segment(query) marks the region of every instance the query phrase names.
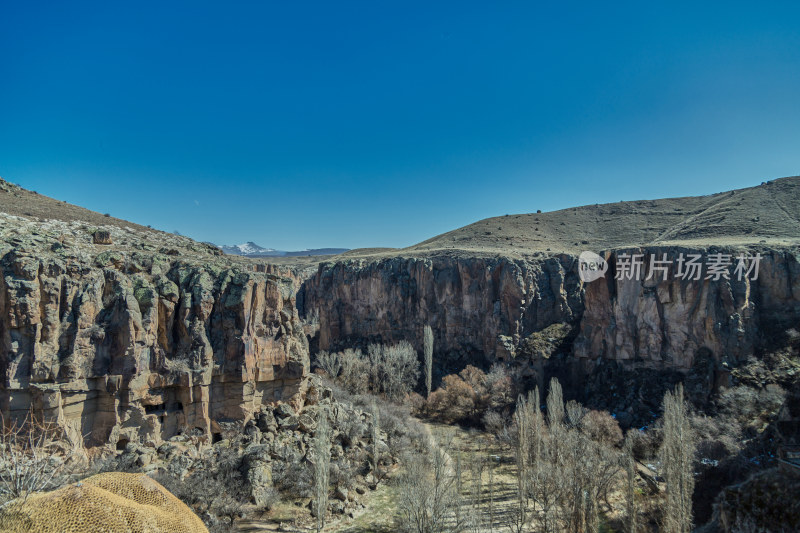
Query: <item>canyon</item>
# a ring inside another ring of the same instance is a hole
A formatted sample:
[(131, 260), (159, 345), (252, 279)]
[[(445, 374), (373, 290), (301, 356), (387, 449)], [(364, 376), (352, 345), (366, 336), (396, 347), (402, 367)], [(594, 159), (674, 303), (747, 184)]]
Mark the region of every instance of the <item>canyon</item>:
[[(660, 395), (649, 383), (682, 379), (700, 366), (702, 394), (726, 382), (732, 368), (767, 352), (797, 345), (800, 317), (800, 178), (783, 178), (756, 187), (709, 196), (589, 206), (548, 213), (496, 216), (404, 249), (351, 250), (314, 265), (227, 256), (213, 246), (96, 213), (0, 181), (0, 341), (2, 345), (0, 411), (4, 417), (19, 417), (32, 408), (92, 444), (114, 444), (121, 448), (129, 441), (162, 440), (179, 433), (196, 432), (213, 440), (225, 421), (249, 419), (264, 403), (289, 402), (301, 407), (312, 351), (408, 341), (421, 352), (423, 327), (433, 327), (436, 374), (440, 377), (472, 365), (487, 368), (497, 361), (512, 362), (539, 382), (559, 374), (572, 395), (585, 398), (619, 379), (609, 409), (623, 409), (633, 396)], [(760, 255), (758, 276), (681, 279), (674, 263), (665, 275), (647, 279), (649, 259), (696, 253), (705, 259), (719, 253)], [(604, 278), (590, 282), (580, 280), (578, 256), (583, 249), (598, 253), (611, 265)], [(645, 266), (640, 280), (617, 275), (622, 254), (640, 254)], [(638, 421), (636, 412), (627, 412), (622, 421)]]
[[(671, 374), (676, 381), (699, 365), (707, 374), (701, 395), (726, 382), (730, 369), (770, 350), (797, 343), (800, 315), (800, 178), (783, 178), (756, 187), (709, 196), (587, 206), (549, 213), (497, 216), (445, 234), (405, 249), (349, 252), (320, 264), (316, 273), (303, 283), (298, 300), (304, 315), (318, 317), (319, 330), (312, 343), (322, 350), (335, 350), (346, 346), (407, 340), (421, 351), (424, 326), (432, 326), (438, 373), (441, 377), (471, 364), (486, 368), (496, 361), (513, 361), (528, 368), (541, 384), (548, 375), (563, 375), (571, 381), (572, 394), (589, 402), (609, 373)], [(733, 263), (726, 275), (686, 279), (678, 274), (677, 257), (699, 255), (704, 262), (720, 253)], [(604, 278), (584, 283), (578, 275), (579, 255), (584, 249), (598, 253), (611, 265)], [(622, 255), (640, 254), (643, 265), (639, 279), (619, 275), (617, 265)], [(757, 276), (733, 275), (738, 255), (759, 256)], [(671, 263), (667, 272), (648, 279), (650, 260), (666, 256)], [(567, 333), (559, 337), (547, 336), (554, 326)], [(663, 390), (651, 390), (654, 404)]]

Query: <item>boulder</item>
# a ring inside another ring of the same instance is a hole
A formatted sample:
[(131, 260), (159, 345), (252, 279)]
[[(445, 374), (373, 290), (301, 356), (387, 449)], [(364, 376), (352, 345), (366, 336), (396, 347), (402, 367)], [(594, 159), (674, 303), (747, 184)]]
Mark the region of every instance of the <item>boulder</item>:
[(347, 501), (348, 499), (348, 494), (349, 492), (347, 488), (341, 486), (337, 486), (334, 492), (333, 497), (338, 500), (343, 501)]
[(110, 230), (101, 229), (97, 229), (93, 234), (93, 243), (103, 245), (112, 245), (112, 238)]

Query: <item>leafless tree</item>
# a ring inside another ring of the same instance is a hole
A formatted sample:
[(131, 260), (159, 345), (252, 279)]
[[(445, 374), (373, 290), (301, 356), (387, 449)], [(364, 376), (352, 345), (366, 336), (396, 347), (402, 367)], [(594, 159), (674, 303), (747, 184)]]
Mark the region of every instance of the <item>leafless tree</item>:
[(668, 533), (688, 533), (692, 528), (692, 496), (694, 489), (693, 467), (696, 444), (695, 436), (691, 426), (688, 406), (684, 397), (683, 385), (679, 384), (673, 392), (668, 391), (664, 398), (663, 439), (660, 451), (660, 455), (666, 487), (663, 520), (663, 532)]
[(601, 440), (594, 440), (584, 424), (588, 411), (578, 403), (571, 400), (565, 407), (561, 387), (555, 378), (551, 381), (547, 402), (547, 425), (538, 405), (538, 389), (527, 397), (520, 397), (514, 417), (515, 453), (518, 474), (517, 505), (509, 514), (507, 524), (514, 533), (526, 532), (531, 525), (546, 533), (560, 531), (591, 533), (599, 530), (600, 501), (607, 501), (607, 495), (620, 467), (619, 457), (613, 447)]
[(555, 434), (559, 433), (564, 424), (565, 410), (562, 388), (558, 379), (554, 377), (550, 382), (546, 405), (547, 405), (547, 416), (550, 432)]
[(426, 398), (430, 397), (432, 386), (433, 347), (434, 338), (431, 326), (427, 325), (424, 328), (423, 340), (424, 350), (425, 382), (426, 388)]
[(335, 380), (339, 375), (342, 369), (342, 364), (340, 358), (340, 353), (322, 351), (317, 354), (316, 359), (317, 366), (326, 372), (326, 373), (330, 379)]
[(483, 496), (483, 473), (486, 468), (486, 456), (482, 454), (478, 454), (470, 463), (470, 475), (471, 479), (470, 488), (470, 526), (471, 530), (476, 532), (485, 530), (483, 520), (484, 515), (480, 508)]
[(379, 473), (380, 459), (379, 439), (380, 415), (376, 402), (374, 400), (371, 404), (372, 424), (372, 453), (371, 455), (373, 471), (373, 475), (377, 478)]
[(67, 474), (64, 455), (65, 437), (62, 431), (55, 422), (46, 422), (36, 417), (30, 410), (23, 420), (4, 420), (0, 415), (0, 498), (5, 499), (25, 498), (32, 493), (54, 489), (67, 481)]
[(635, 480), (637, 475), (636, 464), (634, 454), (634, 440), (633, 433), (629, 432), (624, 443), (624, 453), (623, 458), (625, 470), (625, 489), (626, 533), (636, 533), (637, 527), (638, 510), (637, 506), (635, 488)]
[(488, 509), (489, 515), (488, 524), (490, 533), (493, 532), (495, 521), (495, 513), (494, 502), (495, 498), (494, 467), (494, 458), (490, 456), (487, 464), (488, 466), (488, 495), (489, 499), (488, 504)]
[(312, 445), (312, 454), (314, 469), (314, 494), (313, 507), (316, 518), (316, 527), (317, 533), (321, 532), (325, 525), (328, 503), (329, 477), (331, 454), (330, 448), (331, 434), (326, 411), (324, 409), (319, 411), (319, 418)]
[(347, 349), (339, 354), (339, 360), (341, 365), (340, 380), (341, 385), (353, 394), (361, 394), (365, 393), (369, 390), (370, 382), (369, 378), (370, 370), (370, 364), (368, 358), (359, 350)]
[(464, 525), (459, 519), (460, 495), (457, 490), (458, 483), (456, 471), (446, 446), (439, 445), (432, 439), (426, 448), (428, 453), (416, 453), (407, 455), (404, 462), (404, 470), (399, 479), (398, 510), (398, 526), (403, 531), (415, 533), (434, 533), (457, 532), (463, 530)]
[(403, 341), (397, 344), (389, 346), (371, 345), (368, 349), (370, 365), (370, 374), (373, 392), (383, 392), (389, 400), (398, 401), (413, 389), (419, 378), (419, 363), (416, 352), (409, 342)]
[(538, 401), (538, 388), (526, 397), (521, 395), (518, 399), (514, 416), (514, 427), (516, 435), (515, 448), (515, 460), (517, 468), (517, 505), (508, 515), (507, 526), (515, 533), (521, 533), (525, 529), (530, 518), (529, 500), (531, 485), (535, 482), (532, 478), (531, 463), (535, 458), (533, 453), (533, 443), (537, 438), (535, 431), (542, 428), (536, 428), (536, 412), (539, 412)]

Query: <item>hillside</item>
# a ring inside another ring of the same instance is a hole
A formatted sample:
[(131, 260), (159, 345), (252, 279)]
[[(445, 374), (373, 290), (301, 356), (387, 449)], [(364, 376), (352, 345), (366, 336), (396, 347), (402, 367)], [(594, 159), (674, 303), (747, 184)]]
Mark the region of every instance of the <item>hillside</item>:
[(434, 255), (441, 252), (463, 256), (489, 254), (493, 255), (522, 256), (539, 252), (573, 253), (585, 250), (603, 250), (626, 246), (683, 244), (688, 245), (722, 245), (767, 244), (771, 246), (800, 244), (800, 177), (788, 177), (770, 181), (758, 186), (705, 196), (674, 198), (590, 205), (543, 213), (519, 214), (488, 218), (437, 236), (407, 248), (351, 250), (341, 258)]

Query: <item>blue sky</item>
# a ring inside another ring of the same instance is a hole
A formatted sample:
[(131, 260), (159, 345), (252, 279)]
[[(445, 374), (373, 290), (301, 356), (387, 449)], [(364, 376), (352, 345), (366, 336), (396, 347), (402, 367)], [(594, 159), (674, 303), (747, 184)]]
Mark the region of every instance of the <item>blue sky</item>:
[(780, 2), (428, 2), (14, 2), (0, 1), (0, 176), (41, 193), (130, 220), (220, 244), (252, 241), (273, 248), (405, 246), (485, 217), (613, 201), (714, 193), (800, 172), (800, 2)]

